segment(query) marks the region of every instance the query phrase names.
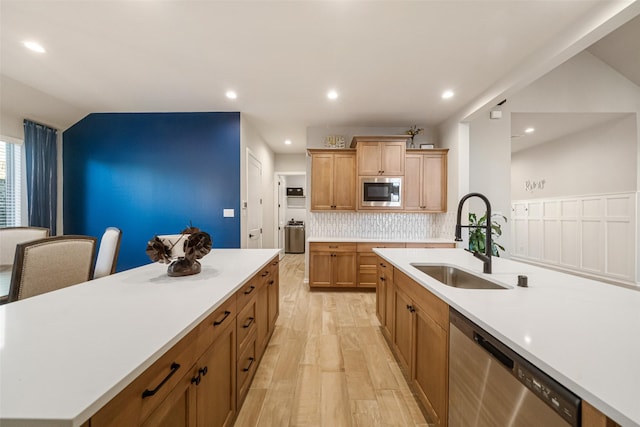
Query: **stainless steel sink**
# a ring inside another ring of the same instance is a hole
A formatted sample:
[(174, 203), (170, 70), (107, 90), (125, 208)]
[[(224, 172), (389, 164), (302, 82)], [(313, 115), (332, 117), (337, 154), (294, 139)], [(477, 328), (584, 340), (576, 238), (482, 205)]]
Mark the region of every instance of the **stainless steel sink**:
[(452, 266), (442, 265), (410, 264), (415, 268), (446, 285), (453, 287), (464, 289), (510, 289), (509, 287), (498, 284), (494, 282), (474, 275)]

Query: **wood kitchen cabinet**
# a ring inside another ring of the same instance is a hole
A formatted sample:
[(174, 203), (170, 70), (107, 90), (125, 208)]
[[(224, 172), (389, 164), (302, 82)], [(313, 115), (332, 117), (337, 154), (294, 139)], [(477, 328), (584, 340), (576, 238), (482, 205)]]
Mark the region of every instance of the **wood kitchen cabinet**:
[(257, 345), (262, 355), (270, 338), (275, 328), (275, 324), (279, 313), (279, 262), (276, 258), (260, 274), (263, 283), (259, 290), (257, 297), (257, 323), (256, 327), (257, 337)]
[[(277, 255), (257, 274), (251, 278), (198, 325), (93, 416), (90, 421), (91, 427), (143, 426), (148, 427), (200, 426), (213, 427), (231, 426), (245, 398), (266, 344), (272, 333), (278, 314), (279, 265)], [(258, 343), (257, 338), (258, 325), (263, 322), (265, 327), (263, 342)], [(258, 298), (262, 289), (266, 290), (264, 299)], [(261, 312), (265, 313), (263, 319), (259, 317)]]
[(620, 427), (620, 425), (613, 421), (587, 402), (583, 400), (582, 402), (581, 419), (581, 423), (582, 427)]
[[(230, 422), (216, 424), (212, 423), (196, 424), (200, 418), (233, 420), (236, 408), (235, 389), (235, 353), (236, 339), (235, 325), (236, 303), (235, 298), (230, 298), (178, 343), (107, 404), (91, 418), (91, 427), (145, 426), (161, 426), (230, 425)], [(206, 369), (207, 373), (203, 374), (199, 369)], [(215, 359), (210, 358), (215, 351)]]
[(394, 311), (394, 301), (395, 287), (393, 281), (394, 270), (393, 266), (380, 257), (377, 257), (377, 271), (378, 279), (376, 293), (376, 313), (382, 327), (382, 333), (389, 342), (392, 342), (393, 317)]
[(311, 211), (318, 211), (332, 210), (337, 211), (356, 211), (356, 155), (355, 150), (310, 150), (311, 160)]
[(357, 283), (356, 267), (357, 251), (357, 247), (356, 243), (335, 243), (313, 242), (309, 244), (309, 284), (310, 288), (329, 288), (333, 287), (346, 288), (355, 288)]
[(406, 143), (410, 137), (403, 135), (401, 136), (354, 136), (350, 147), (357, 149), (357, 168), (359, 176), (404, 176), (405, 172), (405, 159)]
[(447, 212), (447, 149), (434, 149), (432, 150), (408, 150), (406, 157), (404, 188), (404, 210), (419, 212)]
[(206, 426), (219, 427), (232, 425), (236, 414), (236, 379), (235, 375), (236, 367), (236, 331), (234, 323), (230, 323), (199, 360), (195, 367), (191, 382), (196, 387), (196, 412), (197, 426)]
[(398, 361), (405, 369), (418, 398), (435, 424), (439, 426), (447, 426), (448, 398), (448, 346), (449, 310), (448, 305), (400, 271), (394, 271), (394, 311), (392, 340), (394, 352)]
[(375, 289), (378, 283), (378, 257), (373, 251), (374, 248), (405, 248), (405, 243), (390, 243), (386, 242), (374, 243), (369, 243), (357, 242), (357, 287), (362, 288)]

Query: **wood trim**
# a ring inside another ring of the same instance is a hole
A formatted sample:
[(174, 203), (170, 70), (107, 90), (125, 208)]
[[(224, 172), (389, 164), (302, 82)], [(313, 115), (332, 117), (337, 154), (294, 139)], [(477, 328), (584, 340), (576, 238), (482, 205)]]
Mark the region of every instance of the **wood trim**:
[(309, 242), (309, 251), (322, 252), (356, 252), (357, 248), (357, 243), (348, 243), (338, 242), (334, 243), (328, 242)]
[(582, 427), (620, 427), (620, 425), (616, 423), (587, 402), (583, 400), (582, 403)]
[(366, 242), (357, 242), (357, 252), (373, 252), (373, 248), (406, 248), (405, 243), (399, 242), (387, 242), (389, 243), (381, 242), (370, 243)]
[(412, 138), (408, 135), (383, 135), (381, 136), (354, 136), (350, 145), (351, 148), (356, 148), (358, 142), (404, 142), (405, 144)]

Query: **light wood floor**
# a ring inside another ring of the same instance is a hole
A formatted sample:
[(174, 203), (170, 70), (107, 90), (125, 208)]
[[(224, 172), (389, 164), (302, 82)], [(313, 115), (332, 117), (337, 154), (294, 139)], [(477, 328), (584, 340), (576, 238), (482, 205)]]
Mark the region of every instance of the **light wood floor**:
[(287, 254), (280, 263), (280, 313), (273, 336), (264, 355), (244, 404), (236, 421), (235, 426), (332, 426), (428, 426), (396, 362), (380, 331), (379, 323), (375, 315), (375, 293), (337, 292), (310, 292), (304, 282), (304, 255)]

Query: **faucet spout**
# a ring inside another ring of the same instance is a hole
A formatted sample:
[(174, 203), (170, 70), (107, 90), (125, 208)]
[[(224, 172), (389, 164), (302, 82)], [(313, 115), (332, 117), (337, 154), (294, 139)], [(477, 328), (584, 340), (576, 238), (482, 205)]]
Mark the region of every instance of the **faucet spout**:
[(480, 198), (485, 203), (486, 209), (485, 240), (485, 253), (473, 252), (474, 256), (482, 261), (483, 261), (483, 273), (492, 273), (492, 265), (491, 258), (492, 252), (491, 229), (491, 206), (487, 197), (480, 193), (470, 193), (464, 196), (463, 196), (459, 203), (457, 213), (457, 220), (455, 230), (455, 241), (462, 241), (461, 232), (463, 227), (464, 228), (474, 227), (469, 225), (461, 225), (462, 208), (464, 204), (469, 198), (476, 197)]

